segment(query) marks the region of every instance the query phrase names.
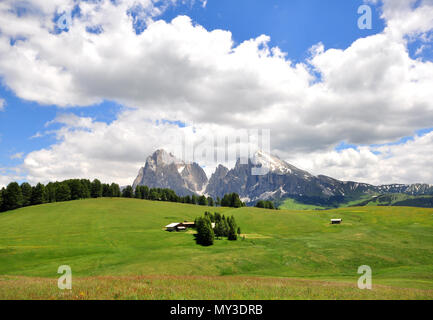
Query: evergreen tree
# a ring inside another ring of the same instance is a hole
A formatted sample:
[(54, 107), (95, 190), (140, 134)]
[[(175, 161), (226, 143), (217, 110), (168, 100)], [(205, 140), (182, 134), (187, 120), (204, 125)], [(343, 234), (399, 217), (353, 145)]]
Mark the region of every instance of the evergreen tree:
[(208, 197), (207, 199), (208, 205), (209, 206), (213, 207), (214, 205), (214, 201), (212, 197)]
[(225, 232), (223, 222), (224, 221), (220, 220), (216, 222), (214, 231), (217, 238), (221, 238), (225, 236)]
[(273, 202), (271, 201), (267, 201), (261, 200), (256, 203), (256, 207), (258, 208), (273, 209), (273, 210), (276, 209), (276, 208)]
[(227, 233), (228, 240), (235, 241), (233, 240), (237, 240), (237, 236), (236, 229), (237, 227), (236, 222), (234, 216), (227, 218), (228, 228), (228, 235)]
[(243, 205), (238, 194), (236, 193), (232, 193), (231, 196), (231, 203), (230, 207), (237, 208), (239, 208), (243, 206)]
[(23, 201), (22, 206), (25, 207), (31, 205), (32, 189), (31, 185), (30, 184), (25, 182), (21, 184), (21, 192), (22, 190)]
[(201, 196), (200, 196), (198, 200), (198, 204), (202, 206), (207, 206), (208, 204), (207, 198), (203, 195)]
[(224, 215), (223, 214), (222, 220), (223, 236), (228, 236), (229, 226), (226, 219)]
[(132, 186), (128, 185), (127, 188), (126, 186), (122, 193), (122, 197), (127, 198), (133, 198), (134, 196), (134, 192)]
[(51, 203), (56, 202), (56, 185), (53, 183), (51, 182), (47, 184), (46, 189), (46, 202)]
[(257, 208), (265, 208), (265, 202), (262, 200), (261, 200), (257, 202), (256, 205)]
[(140, 186), (137, 186), (135, 190), (135, 198), (138, 199), (142, 199), (141, 188)]
[(212, 228), (211, 221), (207, 218), (205, 218), (199, 217), (196, 222), (197, 232), (197, 243), (204, 246), (209, 246), (213, 245), (215, 236), (214, 232)]
[(110, 192), (113, 198), (114, 197), (120, 197), (121, 194), (119, 185), (114, 183), (113, 182), (110, 186)]
[(80, 180), (82, 187), (82, 192), (81, 197), (82, 199), (86, 199), (91, 197), (91, 184), (90, 180), (86, 179), (82, 179)]
[(85, 193), (83, 189), (84, 187), (82, 183), (79, 179), (71, 179), (64, 182), (67, 183), (70, 190), (70, 199), (72, 200), (76, 200), (84, 198), (84, 196), (83, 196)]
[(31, 205), (37, 205), (42, 204), (46, 202), (46, 194), (45, 187), (43, 184), (39, 183), (32, 189)]
[(7, 187), (2, 193), (3, 201), (3, 211), (13, 210), (22, 207), (23, 202), (23, 198), (22, 193), (20, 186), (15, 182), (11, 182)]
[(62, 202), (71, 200), (71, 191), (67, 183), (63, 182), (62, 183), (58, 183), (56, 187), (56, 201), (58, 202)]
[(141, 189), (142, 199), (149, 199), (149, 187), (147, 186), (141, 186)]
[(268, 208), (274, 210), (275, 208), (274, 203), (272, 201), (268, 201)]
[(102, 197), (104, 197), (108, 198), (112, 197), (111, 189), (109, 184), (102, 184)]
[(97, 179), (96, 179), (92, 182), (91, 187), (91, 197), (93, 198), (97, 198), (102, 197), (102, 186), (101, 182)]

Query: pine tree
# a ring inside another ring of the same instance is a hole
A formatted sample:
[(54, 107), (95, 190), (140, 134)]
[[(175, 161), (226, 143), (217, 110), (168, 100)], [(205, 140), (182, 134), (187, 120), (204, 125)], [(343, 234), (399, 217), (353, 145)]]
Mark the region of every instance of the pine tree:
[(93, 198), (97, 198), (102, 197), (102, 186), (101, 182), (97, 179), (96, 179), (92, 182), (91, 187), (91, 197)]
[(112, 194), (111, 189), (109, 184), (102, 184), (102, 197), (109, 198), (113, 197), (112, 196)]
[(45, 187), (43, 184), (39, 183), (33, 188), (32, 192), (31, 203), (33, 205), (37, 205), (42, 204), (46, 202), (46, 194)]
[(214, 232), (212, 228), (211, 221), (207, 218), (203, 218), (201, 217), (196, 220), (197, 234), (197, 243), (204, 246), (209, 246), (213, 245), (215, 236)]
[(136, 199), (140, 199), (142, 198), (141, 189), (138, 185), (135, 190), (135, 192), (134, 196)]
[(209, 197), (207, 198), (208, 206), (213, 207), (214, 205), (214, 201), (212, 197)]
[(67, 183), (63, 182), (57, 184), (56, 193), (56, 201), (59, 202), (67, 201), (71, 200), (71, 192), (69, 187)]
[(110, 186), (110, 192), (113, 198), (114, 197), (120, 197), (121, 194), (119, 185), (114, 183), (113, 182)]
[(198, 204), (202, 206), (207, 206), (208, 204), (207, 198), (203, 195), (201, 196), (200, 196), (198, 200)]
[(12, 182), (7, 186), (6, 190), (2, 193), (3, 197), (3, 206), (4, 210), (3, 211), (13, 210), (21, 207), (23, 202), (23, 198), (22, 193), (20, 186), (16, 182)]
[(46, 189), (46, 202), (51, 203), (56, 202), (56, 187), (54, 183), (51, 182), (47, 184)]
[(132, 186), (128, 185), (127, 188), (126, 186), (122, 193), (122, 197), (127, 198), (133, 198), (134, 194), (134, 192)]
[(84, 187), (82, 183), (79, 179), (71, 179), (64, 182), (67, 183), (70, 190), (70, 191), (71, 197), (70, 195), (71, 200), (76, 200), (84, 198), (84, 191), (83, 189)]
[(20, 186), (15, 182), (11, 182), (2, 193), (3, 201), (3, 209), (2, 211), (14, 210), (20, 208), (23, 204), (23, 194), (22, 194)]
[(23, 207), (25, 207), (31, 205), (32, 192), (32, 188), (30, 184), (25, 182), (21, 184), (21, 189), (23, 197), (23, 204), (22, 202)]

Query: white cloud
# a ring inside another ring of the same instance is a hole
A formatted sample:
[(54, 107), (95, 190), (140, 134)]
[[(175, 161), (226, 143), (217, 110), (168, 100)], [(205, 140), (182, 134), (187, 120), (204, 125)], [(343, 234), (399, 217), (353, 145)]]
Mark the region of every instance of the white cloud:
[(293, 163), (298, 165), (316, 174), (323, 174), (344, 180), (348, 180), (376, 184), (407, 183), (433, 183), (433, 159), (431, 156), (433, 153), (433, 131), (423, 136), (417, 136), (412, 140), (399, 144), (395, 144), (377, 147), (360, 147), (356, 149), (347, 149), (340, 151), (332, 151), (321, 153), (313, 153), (306, 157), (301, 155), (291, 159)]
[(4, 107), (6, 104), (5, 100), (1, 98), (0, 99), (0, 111), (4, 111)]
[[(383, 33), (359, 39), (345, 50), (328, 49), (319, 44), (312, 49), (310, 59), (304, 63), (294, 64), (277, 48), (268, 47), (269, 37), (263, 35), (235, 46), (230, 32), (221, 30), (209, 31), (194, 23), (187, 17), (179, 17), (170, 22), (152, 21), (165, 7), (156, 7), (152, 1), (141, 1), (143, 15), (149, 26), (138, 36), (132, 27), (134, 19), (124, 13), (133, 5), (134, 1), (122, 1), (116, 6), (110, 1), (80, 3), (81, 17), (75, 17), (69, 32), (53, 34), (52, 14), (61, 11), (59, 2), (32, 1), (34, 10), (22, 19), (8, 9), (13, 5), (11, 1), (0, 3), (0, 72), (5, 82), (19, 97), (45, 104), (55, 104), (61, 107), (76, 105), (84, 106), (107, 100), (112, 100), (137, 110), (123, 110), (113, 124), (98, 123), (89, 118), (66, 115), (56, 118), (64, 127), (56, 132), (59, 142), (51, 147), (28, 154), (23, 164), (32, 181), (78, 176), (95, 177), (127, 183), (150, 152), (164, 144), (168, 149), (176, 147), (169, 138), (187, 130), (168, 125), (155, 125), (155, 120), (164, 119), (193, 122), (208, 133), (215, 129), (228, 134), (238, 128), (272, 128), (272, 145), (274, 150), (290, 159), (318, 157), (317, 163), (309, 166), (315, 171), (332, 172), (336, 177), (382, 182), (400, 178), (404, 182), (420, 177), (396, 170), (392, 177), (385, 171), (374, 173), (367, 165), (380, 163), (397, 164), (374, 154), (369, 148), (338, 153), (331, 150), (340, 142), (368, 145), (391, 142), (433, 124), (433, 63), (411, 59), (407, 49), (408, 37), (426, 39), (426, 33), (433, 28), (432, 1), (424, 1), (414, 10), (408, 1), (384, 1), (383, 14), (388, 26)], [(103, 29), (101, 34), (87, 33), (86, 27), (99, 25)], [(398, 160), (401, 149), (393, 149), (392, 158)], [(26, 39), (10, 44), (10, 37)], [(321, 75), (321, 81), (316, 80), (312, 69)], [(73, 6), (71, 1), (65, 3), (66, 8)]]

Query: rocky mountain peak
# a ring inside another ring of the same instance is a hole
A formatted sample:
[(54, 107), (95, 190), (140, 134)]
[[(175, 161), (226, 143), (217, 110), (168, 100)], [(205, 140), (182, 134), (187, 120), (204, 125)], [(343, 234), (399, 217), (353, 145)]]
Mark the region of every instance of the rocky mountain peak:
[[(234, 168), (230, 170), (222, 165), (218, 166), (209, 180), (201, 166), (196, 163), (186, 163), (178, 159), (172, 154), (160, 149), (147, 158), (145, 166), (141, 168), (133, 186), (144, 185), (153, 188), (169, 188), (175, 191), (178, 195), (202, 194), (221, 199), (225, 194), (234, 192), (238, 193), (243, 201), (252, 204), (259, 200), (293, 198), (309, 203), (314, 202), (326, 203), (334, 201), (340, 201), (346, 197), (357, 196), (364, 194), (385, 193), (403, 193), (413, 195), (433, 194), (432, 186), (420, 184), (408, 185), (395, 184), (376, 187), (368, 184), (346, 181), (342, 181), (321, 175), (315, 176), (290, 164), (276, 156), (258, 150), (245, 164), (239, 158)], [(269, 170), (260, 170), (263, 174), (254, 173), (255, 168), (265, 168)]]
[(133, 184), (133, 188), (134, 188), (140, 185), (145, 185), (152, 188), (169, 188), (173, 190), (179, 195), (186, 195), (203, 193), (208, 181), (207, 177), (203, 169), (198, 164), (194, 163), (189, 164), (177, 158), (171, 153), (169, 153), (162, 149), (159, 149), (147, 158), (146, 162), (144, 167), (140, 168), (138, 175)]
[(156, 165), (157, 166), (175, 164), (183, 164), (184, 162), (178, 159), (171, 153), (166, 152), (164, 149), (159, 149), (154, 152), (151, 156), (149, 156), (146, 162), (152, 163)]

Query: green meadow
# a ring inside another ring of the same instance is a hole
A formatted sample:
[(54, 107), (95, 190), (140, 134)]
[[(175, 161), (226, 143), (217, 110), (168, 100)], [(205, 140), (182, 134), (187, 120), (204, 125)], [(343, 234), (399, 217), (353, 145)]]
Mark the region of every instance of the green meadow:
[[(116, 198), (108, 199), (83, 200), (34, 206), (0, 214), (0, 299), (192, 299), (196, 298), (215, 299), (433, 299), (433, 209), (397, 207), (358, 207), (329, 210), (271, 210), (252, 208), (210, 208), (185, 204)], [(228, 216), (234, 215), (243, 232), (239, 241), (217, 240), (212, 247), (197, 246), (192, 231), (176, 233), (165, 232), (163, 227), (169, 223), (195, 219), (207, 210), (219, 212)], [(60, 265), (68, 265), (72, 268), (73, 290), (68, 292), (57, 289), (57, 270)], [(357, 289), (358, 269), (362, 265), (371, 266), (373, 273), (373, 290), (361, 290)], [(330, 225), (330, 218), (343, 218), (342, 225)]]

